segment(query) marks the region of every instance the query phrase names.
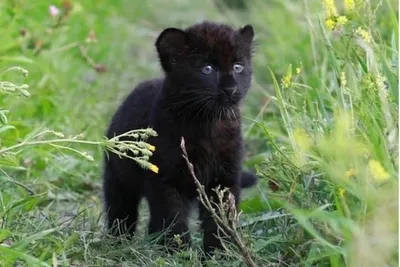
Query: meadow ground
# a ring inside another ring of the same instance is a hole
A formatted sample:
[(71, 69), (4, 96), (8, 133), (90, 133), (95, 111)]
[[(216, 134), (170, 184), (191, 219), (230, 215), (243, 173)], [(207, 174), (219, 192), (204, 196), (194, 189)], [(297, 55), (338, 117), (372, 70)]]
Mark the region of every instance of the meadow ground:
[(102, 149), (108, 144), (103, 135), (108, 121), (120, 102), (139, 81), (161, 75), (153, 44), (160, 31), (169, 26), (182, 27), (207, 19), (242, 26), (249, 23), (255, 27), (257, 43), (254, 64), (254, 81), (250, 94), (244, 104), (244, 132), (248, 149), (246, 167), (256, 168), (260, 180), (257, 187), (246, 191), (237, 232), (245, 250), (236, 244), (228, 244), (224, 259), (218, 256), (208, 262), (212, 266), (398, 266), (398, 4), (396, 0), (336, 0), (207, 1), (121, 0), (54, 1), (2, 0), (0, 6), (0, 174), (0, 266), (200, 266), (200, 233), (194, 232), (194, 247), (169, 257), (163, 248), (150, 244), (144, 235), (147, 217), (142, 218), (141, 234), (132, 241), (114, 239), (104, 233), (102, 213), (101, 178)]

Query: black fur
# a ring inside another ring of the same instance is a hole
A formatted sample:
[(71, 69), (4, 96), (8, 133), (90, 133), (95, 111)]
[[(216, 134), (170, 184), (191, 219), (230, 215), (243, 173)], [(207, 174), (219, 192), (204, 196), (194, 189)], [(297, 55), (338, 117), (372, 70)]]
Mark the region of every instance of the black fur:
[[(169, 227), (171, 231), (166, 234), (167, 239), (178, 233), (186, 245), (191, 241), (188, 232), (188, 216), (191, 204), (197, 200), (198, 192), (183, 157), (180, 145), (181, 136), (185, 138), (189, 158), (194, 165), (196, 174), (210, 196), (214, 195), (212, 188), (219, 186), (228, 187), (235, 197), (237, 205), (240, 199), (240, 189), (254, 185), (258, 181), (254, 174), (242, 171), (243, 146), (239, 105), (250, 87), (252, 72), (251, 63), (254, 29), (249, 25), (237, 30), (225, 25), (204, 22), (190, 27), (184, 30), (169, 28), (162, 32), (155, 43), (162, 67), (165, 73), (165, 78), (146, 81), (138, 85), (117, 110), (106, 134), (109, 138), (133, 129), (152, 127), (159, 135), (147, 141), (157, 148), (150, 161), (159, 167), (159, 174), (143, 169), (131, 160), (120, 158), (112, 154), (105, 159), (104, 172), (104, 184), (105, 204), (108, 220), (108, 227), (112, 228), (119, 221), (124, 233), (134, 234), (138, 217), (138, 204), (143, 196), (148, 200), (151, 214), (149, 233), (157, 233)], [(207, 210), (200, 205), (200, 213), (204, 235), (204, 250), (208, 252), (221, 246), (216, 236), (216, 225)], [(206, 74), (210, 69), (207, 65), (212, 66), (213, 72)]]

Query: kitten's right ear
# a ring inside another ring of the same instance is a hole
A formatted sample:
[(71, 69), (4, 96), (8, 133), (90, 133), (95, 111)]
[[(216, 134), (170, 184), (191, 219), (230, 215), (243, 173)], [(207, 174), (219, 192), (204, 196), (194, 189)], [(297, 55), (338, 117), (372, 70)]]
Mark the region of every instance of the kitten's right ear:
[(249, 25), (246, 25), (242, 28), (239, 31), (240, 34), (242, 38), (246, 43), (251, 44), (253, 42), (254, 34), (254, 30), (252, 26), (248, 24)]
[(157, 49), (162, 66), (164, 70), (169, 71), (174, 63), (177, 61), (184, 51), (187, 41), (187, 37), (185, 32), (179, 29), (175, 28), (167, 28), (160, 34), (156, 41), (155, 45)]

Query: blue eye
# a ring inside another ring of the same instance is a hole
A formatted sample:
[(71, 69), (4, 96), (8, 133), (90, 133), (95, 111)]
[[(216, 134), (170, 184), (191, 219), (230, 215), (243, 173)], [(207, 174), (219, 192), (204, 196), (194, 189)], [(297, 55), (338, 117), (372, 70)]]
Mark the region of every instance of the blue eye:
[(244, 67), (242, 66), (244, 65), (239, 64), (235, 64), (233, 67), (233, 70), (237, 73), (243, 72), (242, 71)]
[(211, 74), (213, 70), (213, 67), (210, 65), (206, 65), (202, 67), (201, 70), (204, 74)]

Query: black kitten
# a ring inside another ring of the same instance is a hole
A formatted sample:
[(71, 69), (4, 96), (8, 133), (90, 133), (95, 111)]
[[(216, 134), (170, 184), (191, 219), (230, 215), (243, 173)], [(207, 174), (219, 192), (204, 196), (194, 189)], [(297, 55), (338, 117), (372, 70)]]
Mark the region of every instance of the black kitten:
[[(159, 135), (147, 141), (157, 148), (150, 161), (159, 167), (159, 174), (143, 169), (132, 160), (122, 159), (112, 154), (105, 159), (104, 180), (105, 207), (107, 212), (109, 229), (119, 223), (119, 228), (130, 234), (134, 234), (138, 217), (138, 204), (142, 197), (148, 198), (151, 216), (148, 233), (158, 233), (170, 227), (165, 237), (169, 238), (178, 233), (186, 245), (191, 241), (188, 232), (188, 217), (191, 204), (197, 200), (198, 192), (183, 157), (180, 145), (181, 137), (185, 138), (187, 151), (198, 178), (205, 188), (210, 197), (215, 197), (212, 189), (218, 186), (228, 187), (235, 197), (237, 206), (241, 188), (253, 186), (258, 180), (252, 173), (242, 171), (243, 145), (239, 105), (250, 87), (252, 72), (251, 63), (254, 29), (249, 25), (237, 30), (225, 25), (204, 22), (182, 30), (174, 28), (168, 28), (162, 32), (155, 43), (162, 67), (165, 73), (165, 78), (143, 82), (130, 94), (115, 114), (107, 133), (109, 138), (133, 129), (152, 127)], [(204, 248), (207, 253), (221, 245), (216, 237), (217, 227), (213, 219), (205, 208), (200, 204), (200, 217), (204, 234)]]

